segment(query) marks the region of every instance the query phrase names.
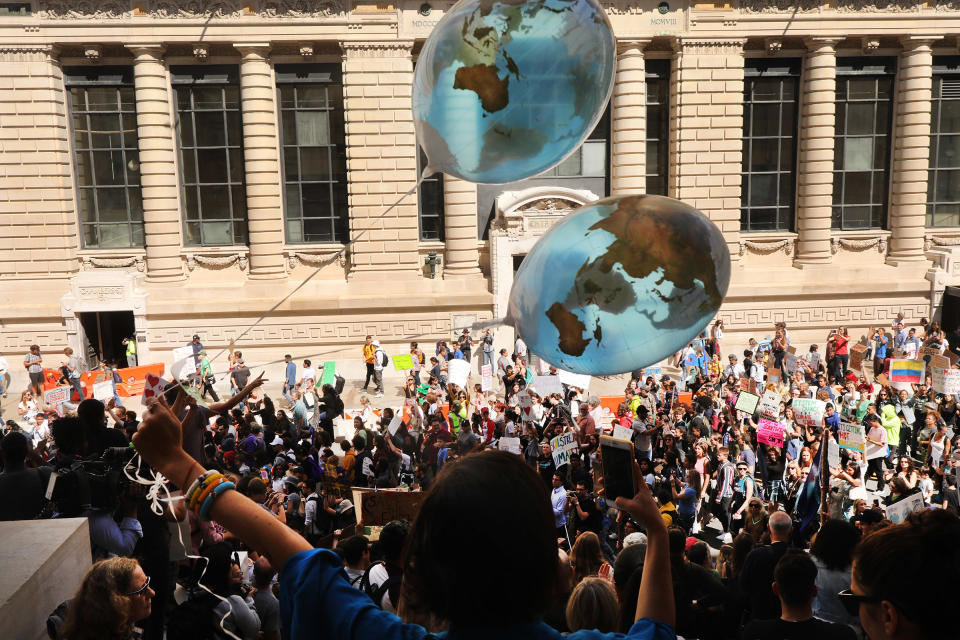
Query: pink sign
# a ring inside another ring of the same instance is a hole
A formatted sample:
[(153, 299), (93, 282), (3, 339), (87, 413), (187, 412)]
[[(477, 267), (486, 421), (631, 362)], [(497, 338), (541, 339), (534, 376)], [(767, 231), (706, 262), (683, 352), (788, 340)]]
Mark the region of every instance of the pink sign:
[(770, 421), (762, 418), (758, 423), (757, 430), (757, 442), (777, 447), (782, 447), (784, 443), (784, 427), (781, 423)]

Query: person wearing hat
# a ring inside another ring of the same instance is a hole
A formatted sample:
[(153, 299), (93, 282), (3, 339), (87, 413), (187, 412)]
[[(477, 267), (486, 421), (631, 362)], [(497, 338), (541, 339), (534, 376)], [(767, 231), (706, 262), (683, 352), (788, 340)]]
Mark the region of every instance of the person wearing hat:
[(190, 341), (187, 346), (190, 346), (192, 349), (196, 368), (200, 366), (200, 352), (205, 348), (200, 341), (200, 336), (197, 334), (193, 334), (191, 342)]
[(206, 350), (202, 349), (197, 353), (200, 359), (198, 377), (201, 387), (201, 397), (206, 397), (208, 392), (214, 402), (219, 402), (219, 397), (213, 386), (216, 381), (212, 371), (212, 368), (208, 358)]
[(127, 367), (136, 367), (138, 363), (136, 339), (135, 337), (125, 338), (122, 340), (122, 344), (125, 348), (125, 352)]
[(374, 348), (374, 362), (373, 366), (374, 376), (374, 380), (376, 387), (376, 397), (383, 397), (384, 393), (383, 380), (383, 370), (386, 364), (386, 353), (380, 346), (379, 340), (373, 340), (372, 345)]
[(471, 348), (472, 342), (469, 333), (469, 328), (464, 328), (457, 340), (457, 345), (462, 354), (465, 361), (470, 362), (471, 360)]

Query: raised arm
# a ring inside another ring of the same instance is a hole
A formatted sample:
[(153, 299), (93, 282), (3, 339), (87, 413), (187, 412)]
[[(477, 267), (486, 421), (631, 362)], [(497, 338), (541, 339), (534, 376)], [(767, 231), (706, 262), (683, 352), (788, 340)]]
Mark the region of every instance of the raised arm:
[(229, 409), (239, 403), (244, 401), (251, 392), (267, 381), (263, 377), (263, 372), (258, 377), (252, 380), (234, 396), (220, 403), (214, 403), (209, 406), (210, 410), (214, 412), (219, 413)]

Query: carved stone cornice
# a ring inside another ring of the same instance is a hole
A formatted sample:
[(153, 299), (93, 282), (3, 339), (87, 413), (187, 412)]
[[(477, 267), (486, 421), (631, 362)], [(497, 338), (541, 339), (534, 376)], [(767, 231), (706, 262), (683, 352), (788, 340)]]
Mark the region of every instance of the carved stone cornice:
[(237, 263), (242, 271), (246, 270), (248, 262), (248, 256), (244, 253), (238, 253), (212, 256), (193, 253), (185, 253), (184, 257), (189, 271), (192, 271), (199, 265), (212, 268), (225, 268)]
[(176, 19), (237, 19), (251, 17), (274, 19), (315, 19), (345, 14), (347, 9), (346, 0), (146, 0), (142, 13), (135, 13), (132, 3), (113, 0), (102, 1), (88, 0), (39, 0), (35, 15), (41, 19), (65, 20)]
[(834, 254), (838, 253), (841, 247), (850, 251), (861, 251), (876, 247), (879, 254), (886, 254), (887, 244), (887, 239), (883, 236), (870, 238), (841, 238), (835, 237), (831, 238), (831, 253)]
[(346, 247), (335, 251), (330, 252), (300, 251), (287, 251), (287, 262), (289, 270), (293, 270), (302, 263), (309, 266), (316, 267), (324, 265), (336, 261), (342, 267), (346, 267)]
[(755, 253), (762, 254), (771, 254), (781, 250), (788, 256), (794, 251), (795, 239), (789, 238), (779, 240), (761, 241), (752, 241), (741, 237), (739, 244), (739, 256), (743, 257), (746, 253), (748, 249)]
[(745, 13), (816, 13), (820, 11), (821, 0), (741, 0), (739, 7), (740, 12)]
[(145, 261), (143, 256), (115, 257), (99, 257), (87, 255), (80, 257), (81, 267), (82, 270), (88, 270), (92, 268), (124, 268), (134, 266), (138, 272), (144, 272), (145, 268)]
[(924, 250), (930, 250), (933, 246), (944, 247), (951, 247), (960, 246), (960, 237), (955, 236), (949, 237), (927, 236), (924, 242)]
[(57, 61), (59, 55), (61, 50), (60, 46), (55, 44), (43, 45), (15, 45), (5, 44), (0, 46), (0, 59), (9, 60), (18, 60), (37, 59), (42, 60)]
[(396, 41), (341, 41), (341, 47), (345, 59), (362, 58), (382, 58), (411, 57), (413, 45), (413, 40), (398, 40)]
[(57, 20), (115, 20), (133, 17), (133, 8), (129, 2), (104, 1), (40, 0), (38, 8), (34, 15), (42, 19)]
[(618, 59), (630, 54), (631, 55), (642, 55), (645, 47), (649, 45), (653, 38), (632, 38), (630, 39), (617, 40), (616, 46)]
[(697, 55), (730, 55), (736, 53), (742, 52), (746, 42), (746, 38), (738, 38), (722, 39), (716, 38), (704, 39), (700, 39), (681, 37), (679, 45), (682, 52)]
[(835, 6), (835, 10), (839, 13), (902, 13), (917, 12), (920, 4), (918, 0), (839, 0)]

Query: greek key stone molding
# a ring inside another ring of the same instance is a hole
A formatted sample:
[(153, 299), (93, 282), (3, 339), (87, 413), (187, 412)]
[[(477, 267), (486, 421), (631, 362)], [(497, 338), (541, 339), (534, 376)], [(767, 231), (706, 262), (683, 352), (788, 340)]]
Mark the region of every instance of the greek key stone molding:
[(960, 236), (956, 237), (949, 237), (927, 236), (924, 241), (924, 250), (927, 251), (936, 246), (941, 247), (949, 247), (960, 246)]
[(848, 250), (855, 251), (861, 251), (876, 247), (879, 254), (885, 254), (887, 247), (887, 241), (885, 237), (878, 237), (861, 239), (841, 238), (835, 237), (831, 239), (831, 253), (834, 254), (838, 253), (841, 247)]
[(769, 327), (771, 334), (774, 322), (787, 322), (789, 330), (799, 325), (830, 325), (834, 326), (838, 323), (857, 324), (862, 323), (866, 324), (892, 321), (902, 311), (907, 322), (914, 322), (929, 315), (930, 309), (928, 303), (899, 303), (884, 305), (837, 305), (832, 301), (828, 304), (815, 304), (794, 308), (777, 307), (768, 309), (724, 310), (719, 315), (724, 321), (725, 329)]
[(739, 243), (739, 254), (741, 257), (745, 255), (748, 248), (754, 253), (765, 254), (770, 254), (782, 250), (788, 257), (793, 252), (794, 248), (795, 240), (791, 238), (774, 241), (754, 241), (741, 239)]
[(695, 55), (732, 55), (741, 52), (746, 42), (744, 38), (733, 38), (721, 40), (707, 40), (681, 39), (681, 45), (683, 52)]
[(744, 13), (783, 13), (796, 11), (798, 13), (815, 13), (820, 11), (821, 0), (741, 0), (739, 10)]
[(237, 263), (241, 271), (245, 271), (248, 263), (248, 258), (246, 254), (230, 254), (218, 256), (211, 256), (189, 253), (184, 255), (188, 270), (193, 272), (198, 265), (210, 268), (225, 268)]
[(346, 248), (334, 252), (326, 252), (322, 253), (316, 252), (304, 252), (290, 251), (286, 252), (288, 267), (291, 270), (295, 269), (301, 263), (311, 266), (319, 266), (331, 262), (334, 258), (339, 266), (346, 267)]
[(87, 256), (80, 257), (82, 269), (87, 270), (91, 268), (124, 268), (134, 266), (138, 272), (144, 272), (145, 268), (145, 261), (143, 256), (120, 257), (114, 258)]
[[(250, 17), (285, 19), (313, 19), (345, 14), (347, 7), (344, 0), (186, 0), (180, 1), (150, 0), (144, 8), (147, 18), (162, 19), (232, 19)], [(40, 0), (36, 15), (42, 19), (59, 20), (115, 20), (142, 17), (135, 14), (131, 2), (106, 1)]]
[(345, 58), (386, 58), (405, 57), (410, 55), (413, 47), (413, 40), (409, 41), (349, 42), (341, 42), (341, 47)]

